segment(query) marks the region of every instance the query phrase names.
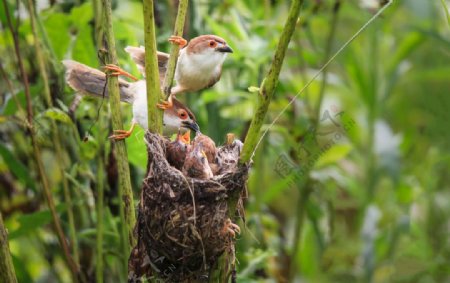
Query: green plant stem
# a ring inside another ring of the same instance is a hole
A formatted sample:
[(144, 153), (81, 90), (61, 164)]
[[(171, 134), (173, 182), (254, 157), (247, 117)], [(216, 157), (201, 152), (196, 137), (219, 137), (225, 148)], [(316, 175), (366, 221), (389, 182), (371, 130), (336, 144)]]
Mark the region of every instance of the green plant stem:
[(281, 35), (271, 66), (267, 75), (261, 84), (258, 99), (258, 106), (256, 111), (253, 116), (244, 144), (240, 159), (240, 163), (243, 164), (249, 162), (251, 158), (260, 135), (260, 130), (262, 126), (277, 84), (280, 72), (289, 43), (296, 26), (297, 21), (303, 1), (304, 0), (293, 0), (290, 8), (288, 17)]
[[(124, 243), (124, 263), (127, 268), (128, 265), (127, 260), (132, 247), (136, 244), (136, 240), (134, 237), (133, 230), (136, 220), (134, 208), (133, 194), (131, 184), (128, 160), (124, 140), (119, 140), (114, 142), (114, 148), (117, 161), (119, 176), (119, 188), (118, 192), (120, 208), (120, 213), (122, 225), (122, 235)], [(112, 22), (112, 15), (111, 0), (102, 0), (102, 4), (104, 9), (104, 39), (102, 42), (107, 45), (103, 48), (107, 51), (106, 58), (107, 63), (113, 64), (117, 65), (117, 59)], [(108, 91), (110, 98), (110, 103), (112, 118), (112, 125), (115, 130), (123, 129), (122, 116), (120, 106), (120, 96), (117, 76), (110, 76), (107, 80)]]
[[(104, 210), (105, 168), (105, 145), (100, 142), (97, 158), (97, 177), (96, 189), (97, 193), (96, 212), (96, 222), (97, 226), (96, 233), (96, 268), (96, 283), (104, 283), (104, 277), (103, 245), (104, 233)], [(102, 23), (103, 15), (102, 11), (101, 0), (93, 0), (94, 19), (95, 31), (95, 41), (97, 49), (102, 45), (103, 29)], [(101, 140), (105, 138), (104, 134), (105, 124), (107, 123), (103, 117), (99, 117), (97, 140)]]
[[(104, 149), (103, 145), (100, 149), (99, 155), (97, 158), (97, 182), (96, 186), (97, 192), (97, 201), (96, 205), (97, 209), (97, 218), (96, 251), (96, 282), (100, 283), (104, 282), (103, 277), (103, 242), (104, 224), (103, 220), (104, 200), (104, 172), (105, 168), (104, 163)], [(99, 129), (99, 137), (103, 137), (103, 136), (100, 124)]]
[(21, 55), (18, 35), (12, 24), (10, 15), (6, 0), (3, 0), (5, 11), (9, 28), (13, 36), (14, 48), (17, 59), (22, 80), (23, 80), (24, 89), (26, 100), (28, 130), (32, 141), (33, 151), (38, 169), (38, 173), (42, 184), (45, 197), (51, 213), (55, 230), (64, 255), (73, 277), (74, 282), (78, 282), (78, 274), (79, 270), (78, 267), (71, 257), (68, 244), (67, 244), (65, 235), (61, 226), (60, 220), (56, 210), (49, 183), (48, 182), (43, 163), (40, 152), (40, 149), (35, 134), (33, 123), (33, 112), (30, 91), (27, 74), (26, 74)]
[(102, 23), (103, 13), (102, 9), (101, 0), (92, 0), (94, 16), (94, 27), (95, 41), (97, 49), (102, 45), (101, 41), (103, 37), (103, 28)]
[(18, 99), (17, 95), (14, 92), (13, 86), (6, 73), (1, 62), (0, 63), (0, 72), (3, 78), (3, 79), (6, 83), (7, 87), (10, 92), (13, 99), (17, 107), (19, 114), (24, 114), (25, 117), (26, 113)]
[[(164, 95), (165, 93), (166, 99), (170, 94), (171, 87), (174, 78), (177, 61), (180, 48), (178, 44), (172, 44), (168, 65), (163, 85)], [(178, 36), (182, 36), (184, 27), (185, 19), (187, 11), (188, 5), (188, 0), (180, 0), (179, 2), (178, 11), (175, 23), (174, 31), (173, 35)]]
[(447, 21), (447, 22), (450, 27), (450, 13), (448, 9), (448, 7), (446, 1), (447, 0), (441, 0), (441, 2), (443, 6), (444, 11)]
[[(329, 61), (336, 32), (339, 12), (341, 4), (341, 0), (336, 0), (333, 7), (332, 14), (332, 18), (330, 26), (330, 30), (328, 35), (327, 40), (324, 59), (324, 64)], [(319, 97), (315, 109), (315, 114), (313, 118), (314, 129), (316, 129), (320, 120), (320, 114), (321, 106), (324, 96), (327, 83), (328, 76), (328, 67), (323, 69), (322, 78), (319, 94)]]
[(301, 238), (303, 230), (303, 226), (306, 212), (306, 205), (308, 201), (310, 194), (312, 190), (309, 188), (310, 182), (306, 182), (303, 187), (304, 189), (299, 191), (299, 195), (297, 203), (297, 210), (295, 228), (294, 233), (292, 250), (290, 258), (289, 273), (289, 278), (288, 282), (292, 282), (298, 269), (298, 265), (296, 265), (296, 256), (300, 253), (301, 245)]
[(13, 265), (9, 248), (7, 233), (6, 229), (5, 229), (1, 213), (0, 214), (0, 282), (4, 282), (13, 283), (18, 282), (15, 274), (14, 265)]
[[(261, 85), (258, 97), (258, 106), (253, 118), (248, 132), (246, 136), (240, 159), (240, 166), (249, 162), (252, 156), (260, 134), (260, 130), (264, 121), (267, 111), (275, 90), (288, 45), (292, 37), (303, 2), (303, 0), (293, 0), (290, 8), (288, 17), (283, 30), (270, 68), (268, 73)], [(210, 273), (210, 277), (209, 282), (228, 282), (231, 274), (225, 271), (231, 271), (230, 265), (232, 261), (223, 258), (230, 255), (224, 254), (218, 259), (218, 263)], [(228, 204), (228, 214), (230, 218), (234, 218), (237, 205), (241, 192), (238, 191), (232, 195), (229, 195)]]
[(146, 76), (147, 98), (148, 122), (148, 130), (153, 133), (162, 133), (162, 125), (163, 111), (155, 106), (163, 97), (160, 86), (158, 65), (157, 56), (157, 52), (155, 31), (154, 10), (153, 0), (143, 0), (144, 24), (145, 52), (145, 70)]
[[(72, 246), (72, 253), (76, 264), (79, 265), (78, 244), (76, 236), (76, 230), (74, 218), (72, 200), (67, 179), (65, 176), (65, 163), (63, 157), (62, 143), (58, 128), (54, 120), (51, 120), (52, 138), (54, 142), (57, 162), (58, 162), (61, 175), (65, 201), (67, 205), (67, 209), (68, 217), (70, 238)], [(30, 16), (31, 27), (34, 39), (35, 49), (40, 74), (44, 83), (44, 98), (48, 108), (53, 108), (53, 103), (51, 97), (48, 75), (45, 63), (43, 52), (42, 52), (40, 39), (37, 34), (36, 25), (34, 4), (33, 4), (32, 0), (28, 0), (28, 8)]]

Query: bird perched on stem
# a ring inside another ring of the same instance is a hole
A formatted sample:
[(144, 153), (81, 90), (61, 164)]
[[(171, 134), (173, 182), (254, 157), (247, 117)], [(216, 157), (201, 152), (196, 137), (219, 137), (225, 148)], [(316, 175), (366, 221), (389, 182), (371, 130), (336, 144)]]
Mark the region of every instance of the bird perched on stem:
[[(66, 68), (66, 81), (71, 88), (84, 95), (88, 95), (98, 97), (108, 97), (108, 92), (106, 86), (106, 74), (98, 70), (72, 60), (64, 60), (63, 63)], [(119, 79), (120, 97), (121, 101), (130, 103), (133, 107), (133, 121), (130, 130), (116, 130), (110, 138), (115, 139), (123, 139), (130, 136), (136, 124), (139, 124), (143, 129), (148, 129), (146, 84), (144, 80), (133, 82), (129, 82)], [(163, 118), (163, 135), (170, 135), (176, 133), (181, 128), (183, 132), (189, 129), (197, 132), (199, 129), (194, 115), (187, 107), (177, 100), (173, 100), (173, 107), (165, 110)], [(107, 69), (113, 72), (111, 75), (130, 75), (114, 65), (108, 65)]]
[(171, 142), (167, 145), (166, 152), (166, 159), (168, 160), (169, 164), (180, 170), (181, 170), (184, 164), (186, 157), (187, 153), (191, 150), (190, 139), (190, 131), (187, 131), (183, 134), (179, 131), (176, 137), (175, 141)]
[[(179, 55), (175, 72), (175, 78), (176, 84), (171, 90), (167, 102), (166, 100), (157, 105), (162, 109), (168, 109), (174, 106), (173, 100), (177, 94), (196, 91), (213, 86), (220, 78), (222, 71), (222, 65), (228, 54), (233, 52), (224, 39), (214, 35), (201, 35), (190, 40), (189, 43), (183, 38), (176, 36), (170, 36), (169, 42), (179, 45), (181, 49)], [(145, 49), (142, 47), (134, 47), (128, 46), (124, 50), (129, 53), (143, 75), (145, 76)], [(161, 52), (157, 52), (160, 77), (164, 78), (169, 60), (169, 54)]]

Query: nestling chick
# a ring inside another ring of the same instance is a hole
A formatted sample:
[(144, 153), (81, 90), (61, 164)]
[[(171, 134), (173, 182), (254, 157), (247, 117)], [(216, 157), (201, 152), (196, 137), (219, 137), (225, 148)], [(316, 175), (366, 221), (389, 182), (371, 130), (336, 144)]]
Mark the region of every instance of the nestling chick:
[[(181, 48), (178, 59), (175, 74), (176, 85), (171, 90), (171, 94), (169, 100), (157, 105), (161, 108), (166, 109), (172, 107), (172, 100), (174, 96), (180, 93), (198, 91), (202, 89), (211, 87), (219, 80), (222, 72), (222, 67), (223, 63), (226, 58), (228, 53), (234, 52), (227, 44), (224, 39), (214, 35), (203, 35), (192, 39), (189, 43), (181, 37), (173, 36), (168, 39), (172, 44), (178, 44)], [(138, 66), (139, 70), (144, 74), (145, 66), (145, 48), (131, 47), (124, 48), (131, 56)], [(169, 54), (158, 52), (158, 63), (160, 75), (164, 76), (167, 68), (167, 63), (169, 59)]]
[(203, 149), (203, 143), (198, 143), (193, 146), (184, 163), (182, 171), (184, 175), (194, 178), (203, 179), (209, 179), (213, 177), (213, 173), (212, 172), (206, 155)]
[(199, 132), (196, 132), (196, 135), (193, 141), (193, 146), (195, 147), (196, 145), (201, 143), (203, 147), (203, 149), (207, 157), (209, 163), (214, 163), (217, 152), (217, 149), (214, 141), (209, 137)]
[(193, 146), (200, 143), (203, 145), (203, 149), (205, 153), (209, 163), (211, 169), (214, 175), (219, 172), (220, 166), (217, 157), (217, 149), (215, 145), (215, 142), (209, 137), (200, 133), (201, 132), (197, 132), (195, 137), (193, 141)]
[(175, 140), (167, 145), (166, 154), (166, 159), (168, 160), (169, 164), (173, 166), (179, 170), (181, 170), (185, 161), (187, 154), (191, 149), (190, 140), (190, 130), (183, 134), (179, 131), (177, 135)]

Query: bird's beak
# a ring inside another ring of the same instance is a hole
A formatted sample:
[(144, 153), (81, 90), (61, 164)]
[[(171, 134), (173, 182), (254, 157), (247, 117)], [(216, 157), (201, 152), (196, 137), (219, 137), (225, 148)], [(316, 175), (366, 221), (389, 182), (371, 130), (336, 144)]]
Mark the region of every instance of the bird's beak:
[(190, 132), (191, 131), (187, 130), (186, 133), (184, 133), (181, 137), (181, 139), (184, 143), (189, 145), (190, 143)]
[(233, 51), (229, 46), (225, 45), (226, 46), (217, 47), (216, 50), (217, 51), (224, 53), (233, 53)]
[(182, 127), (192, 130), (197, 133), (198, 132), (200, 132), (200, 129), (197, 123), (193, 121), (192, 122), (188, 121), (183, 121), (182, 123)]

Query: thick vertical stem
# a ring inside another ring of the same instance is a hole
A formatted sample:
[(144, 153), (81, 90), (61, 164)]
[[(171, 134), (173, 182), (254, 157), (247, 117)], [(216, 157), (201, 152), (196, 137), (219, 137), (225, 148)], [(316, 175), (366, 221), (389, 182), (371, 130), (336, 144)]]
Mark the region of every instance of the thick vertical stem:
[(275, 89), (277, 85), (280, 72), (288, 45), (296, 26), (297, 21), (303, 1), (304, 0), (293, 0), (290, 9), (289, 14), (282, 33), (270, 68), (268, 73), (261, 85), (258, 98), (258, 106), (256, 111), (253, 116), (248, 132), (245, 139), (243, 150), (241, 154), (240, 161), (241, 164), (248, 162), (251, 158), (259, 137), (260, 135), (260, 131)]
[[(246, 136), (240, 159), (240, 164), (244, 164), (250, 161), (251, 158), (259, 137), (261, 133), (259, 133), (275, 90), (288, 45), (290, 41), (296, 26), (297, 20), (299, 16), (303, 0), (293, 0), (293, 1), (290, 7), (289, 14), (280, 38), (271, 66), (267, 75), (261, 85), (258, 98), (258, 106), (251, 122), (249, 130)], [(228, 255), (222, 255), (215, 269), (211, 271), (209, 282), (216, 282), (219, 278), (220, 282), (227, 282), (231, 274), (223, 271), (230, 270), (230, 261), (223, 259)], [(228, 213), (230, 217), (234, 217), (237, 203), (239, 199), (239, 191), (234, 195), (230, 195), (228, 201)]]
[(4, 226), (2, 216), (0, 212), (0, 282), (16, 283), (17, 281), (14, 268), (11, 257), (10, 253), (8, 240), (7, 236), (7, 232)]
[[(67, 204), (67, 209), (69, 225), (70, 238), (72, 246), (72, 253), (76, 264), (79, 264), (78, 245), (76, 234), (76, 230), (74, 218), (72, 201), (70, 193), (69, 186), (65, 173), (65, 166), (64, 164), (61, 137), (56, 123), (52, 119), (51, 123), (52, 131), (52, 136), (55, 146), (55, 151), (61, 175), (65, 201)], [(40, 74), (44, 84), (44, 98), (49, 109), (53, 107), (47, 70), (45, 65), (45, 61), (41, 46), (41, 42), (38, 36), (36, 27), (35, 12), (34, 5), (32, 0), (28, 0), (28, 10), (29, 10), (31, 26), (34, 39), (35, 49)]]
[[(96, 222), (97, 226), (96, 233), (96, 273), (96, 282), (100, 283), (104, 283), (104, 271), (103, 250), (104, 220), (103, 222), (104, 210), (105, 168), (105, 148), (104, 144), (100, 144), (97, 159), (97, 180), (96, 187), (97, 193), (96, 212)], [(102, 43), (103, 31), (102, 27), (103, 17), (102, 8), (100, 0), (93, 0), (93, 5), (95, 24), (95, 42), (98, 49)], [(104, 139), (105, 118), (100, 117), (98, 127), (98, 140)]]
[(68, 244), (67, 244), (65, 235), (61, 226), (60, 220), (56, 210), (49, 183), (48, 182), (40, 152), (40, 149), (35, 134), (33, 124), (33, 112), (30, 91), (27, 74), (26, 74), (20, 51), (19, 40), (17, 33), (12, 24), (8, 7), (5, 0), (3, 0), (3, 4), (9, 28), (13, 36), (14, 48), (18, 63), (21, 76), (23, 81), (27, 107), (27, 120), (29, 133), (31, 137), (34, 156), (37, 164), (38, 172), (42, 185), (45, 197), (51, 213), (55, 230), (64, 255), (68, 265), (72, 273), (74, 281), (78, 281), (77, 276), (79, 271), (78, 267), (71, 257)]
[[(172, 44), (171, 52), (170, 53), (170, 57), (163, 85), (164, 94), (165, 94), (167, 98), (170, 94), (171, 86), (174, 78), (177, 61), (180, 48), (178, 44)], [(186, 14), (188, 6), (188, 0), (180, 0), (179, 2), (178, 11), (175, 23), (174, 31), (173, 35), (178, 36), (182, 36), (183, 32)]]
[[(133, 194), (131, 184), (128, 160), (124, 140), (115, 141), (114, 148), (117, 161), (119, 176), (119, 193), (120, 212), (122, 225), (122, 234), (124, 242), (124, 263), (127, 267), (127, 258), (130, 252), (132, 246), (134, 246), (136, 241), (133, 234), (133, 230), (136, 220), (134, 208)], [(105, 50), (107, 50), (106, 59), (106, 63), (117, 64), (117, 57), (116, 53), (112, 22), (112, 9), (110, 0), (102, 0), (104, 11), (104, 36)], [(110, 99), (110, 103), (113, 129), (118, 130), (123, 128), (122, 118), (120, 106), (120, 96), (117, 76), (109, 76), (107, 82)]]
[(154, 7), (153, 0), (143, 0), (144, 20), (144, 27), (145, 49), (145, 70), (146, 76), (147, 98), (148, 122), (148, 130), (153, 133), (162, 133), (162, 123), (163, 111), (155, 106), (163, 96), (161, 92), (157, 56), (157, 52), (155, 30)]

